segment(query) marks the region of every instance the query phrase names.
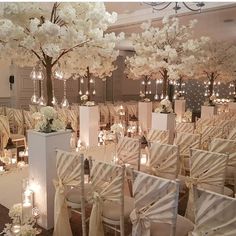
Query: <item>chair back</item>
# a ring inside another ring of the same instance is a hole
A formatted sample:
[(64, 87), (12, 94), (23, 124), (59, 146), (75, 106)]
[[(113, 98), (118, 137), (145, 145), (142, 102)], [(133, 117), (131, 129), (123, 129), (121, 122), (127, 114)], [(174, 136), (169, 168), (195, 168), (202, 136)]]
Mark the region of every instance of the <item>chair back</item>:
[(131, 165), (135, 167), (139, 170), (140, 168), (140, 140), (132, 138), (127, 137), (123, 137), (122, 139), (121, 137), (117, 145), (117, 160), (118, 164), (127, 164)]
[(194, 187), (194, 199), (195, 221), (195, 227), (193, 232), (189, 233), (189, 236), (205, 235), (212, 236), (223, 235), (227, 235), (231, 236), (236, 235), (236, 214), (235, 216), (236, 208), (236, 199), (215, 193), (205, 190)]
[(164, 144), (168, 144), (170, 141), (170, 139), (169, 130), (150, 130), (148, 133), (147, 138), (148, 142), (159, 142)]
[(190, 176), (186, 178), (186, 185), (189, 189), (189, 197), (186, 211), (185, 216), (194, 222), (193, 205), (193, 186), (204, 187), (210, 188), (215, 186), (219, 187), (222, 194), (224, 193), (224, 186), (225, 178), (228, 156), (224, 154), (220, 153), (211, 152), (197, 149), (191, 149), (190, 156)]
[(149, 150), (149, 169), (150, 173), (160, 177), (171, 179), (176, 179), (178, 174), (178, 165), (179, 153), (178, 146), (174, 145), (163, 144), (157, 143), (153, 143), (150, 149)]
[(68, 152), (60, 150), (57, 150), (56, 161), (57, 179), (53, 180), (55, 188), (54, 214), (54, 235), (61, 236), (72, 236), (72, 233), (70, 225), (68, 212), (66, 200), (66, 187), (77, 187), (81, 189), (81, 195), (82, 225), (83, 235), (86, 236), (85, 212), (84, 199), (84, 156), (74, 152)]
[(182, 122), (184, 123), (177, 123), (176, 126), (176, 132), (180, 132), (189, 133), (193, 134), (194, 132), (194, 123), (186, 122)]
[(236, 140), (236, 128), (235, 128), (231, 130), (227, 138), (228, 139), (232, 140)]
[(146, 174), (138, 171), (133, 171), (133, 191), (135, 202), (134, 201), (135, 209), (131, 212), (130, 217), (132, 224), (132, 236), (137, 236), (150, 235), (150, 229), (152, 223), (170, 224), (170, 236), (174, 236), (175, 234), (178, 205), (179, 187), (179, 183), (175, 181), (164, 179)]
[(7, 144), (8, 140), (10, 136), (10, 130), (8, 118), (5, 116), (0, 115), (0, 134), (1, 140), (0, 138), (1, 144), (1, 149), (3, 150), (4, 148)]
[(90, 177), (92, 190), (92, 194), (93, 205), (90, 218), (89, 227), (89, 236), (104, 235), (104, 231), (102, 221), (102, 209), (104, 201), (114, 201), (120, 203), (120, 228), (121, 236), (124, 236), (124, 182), (125, 166), (120, 166), (112, 165), (107, 163), (99, 162), (95, 162), (95, 163), (91, 171), (91, 175)]

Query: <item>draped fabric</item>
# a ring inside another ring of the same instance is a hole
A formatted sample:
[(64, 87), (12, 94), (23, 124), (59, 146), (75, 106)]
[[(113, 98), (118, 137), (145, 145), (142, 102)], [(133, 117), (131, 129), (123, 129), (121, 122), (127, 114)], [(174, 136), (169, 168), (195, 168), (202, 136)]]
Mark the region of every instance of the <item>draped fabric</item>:
[(38, 109), (36, 105), (29, 105), (29, 108), (30, 112), (34, 113), (39, 111), (38, 110)]
[(236, 236), (236, 199), (228, 197), (218, 194), (198, 189), (195, 189), (194, 194), (195, 216), (195, 227), (193, 231), (188, 236), (200, 236), (204, 235), (211, 236), (222, 236), (220, 235), (229, 236)]
[(206, 126), (214, 126), (215, 122), (214, 119), (198, 119), (196, 122), (196, 128), (195, 132), (198, 133), (202, 133), (202, 129)]
[(14, 120), (17, 127), (17, 133), (20, 134), (24, 134), (24, 120), (23, 111), (19, 109), (13, 109)]
[(24, 117), (24, 121), (26, 126), (27, 131), (29, 129), (34, 129), (34, 127), (35, 123), (33, 118), (32, 117), (32, 112), (28, 111), (25, 111), (24, 109), (23, 113)]
[(109, 112), (109, 120), (110, 124), (112, 124), (116, 122), (117, 120), (118, 122), (118, 118), (119, 118), (117, 113), (116, 110), (115, 106), (113, 104), (109, 104), (107, 105)]
[(166, 144), (170, 143), (169, 142), (169, 131), (167, 130), (150, 130), (147, 136), (147, 140), (150, 142), (158, 142)]
[(189, 133), (193, 134), (194, 132), (194, 123), (188, 123), (184, 122), (186, 123), (180, 123), (176, 124), (176, 132), (180, 132)]
[(138, 115), (138, 109), (137, 104), (127, 104), (127, 109), (128, 119), (129, 121), (132, 116), (133, 116), (137, 117)]
[(201, 135), (202, 133), (201, 140), (201, 148), (205, 150), (206, 150), (210, 147), (209, 146), (211, 139), (216, 138), (222, 138), (223, 134), (223, 128), (220, 126), (216, 126), (208, 127), (210, 126), (205, 126), (202, 130)]
[(185, 158), (190, 156), (190, 148), (194, 148), (196, 149), (200, 148), (201, 140), (201, 136), (200, 134), (196, 134), (184, 133), (180, 132), (176, 134), (176, 137), (174, 141), (174, 144), (179, 146), (180, 164), (180, 172), (186, 170), (184, 169), (189, 169), (189, 166), (185, 166)]
[(178, 163), (178, 154), (179, 156), (178, 150), (178, 146), (174, 145), (170, 145), (155, 143), (153, 143), (149, 151), (149, 166), (148, 168), (150, 173), (155, 175), (158, 176), (166, 178), (176, 179), (177, 175)]
[(12, 133), (16, 133), (16, 124), (14, 114), (14, 109), (12, 108), (6, 108), (6, 115), (8, 119), (9, 125), (11, 132)]
[(81, 180), (81, 170), (83, 167), (83, 157), (81, 157), (76, 153), (66, 152), (61, 150), (57, 150), (57, 157), (56, 155), (57, 161), (56, 165), (57, 171), (57, 180), (54, 180), (55, 191), (54, 212), (54, 229), (53, 236), (72, 236), (72, 233), (70, 225), (68, 212), (66, 200), (66, 186), (77, 186), (75, 187), (81, 186), (82, 181)]
[(231, 130), (227, 138), (231, 140), (236, 140), (236, 128), (235, 128)]
[(58, 119), (66, 125), (67, 125), (68, 121), (68, 109), (57, 108), (59, 109), (57, 109), (58, 113)]
[(124, 184), (123, 186), (124, 180), (124, 167), (115, 166), (105, 163), (97, 162), (93, 168), (91, 172), (91, 179), (92, 195), (93, 205), (90, 217), (89, 226), (89, 236), (104, 236), (104, 231), (102, 222), (103, 202), (106, 201), (115, 201), (121, 203), (124, 196), (123, 190)]
[(134, 174), (136, 177), (133, 186), (133, 192), (135, 200), (135, 209), (131, 212), (130, 217), (132, 224), (132, 236), (150, 236), (150, 229), (151, 223), (165, 223), (174, 226), (176, 223), (178, 200), (179, 184), (174, 181), (169, 180), (165, 179), (159, 178), (145, 174), (141, 172), (136, 172), (135, 170)]
[(1, 116), (0, 114), (0, 130), (1, 142), (2, 150), (6, 145), (10, 136), (10, 131), (8, 119), (6, 116)]
[(222, 195), (223, 192), (225, 177), (226, 168), (227, 164), (228, 156), (224, 154), (205, 151), (201, 150), (193, 149), (191, 150), (190, 165), (191, 163), (190, 170), (190, 177), (186, 177), (186, 185), (189, 189), (189, 196), (188, 203), (186, 211), (186, 217), (194, 222), (193, 205), (193, 186), (197, 186), (200, 187), (205, 184), (210, 185), (222, 187)]
[(135, 139), (127, 137), (124, 137), (120, 139), (117, 145), (117, 151), (118, 163), (123, 164), (128, 164), (136, 166), (139, 165), (140, 157), (140, 143), (138, 139)]
[(72, 129), (77, 133), (78, 129), (79, 129), (79, 125), (77, 124), (79, 124), (78, 119), (79, 114), (78, 113), (76, 110), (67, 110), (68, 118), (68, 122), (72, 123), (71, 124)]
[(5, 116), (6, 114), (6, 108), (4, 107), (0, 107), (0, 115)]

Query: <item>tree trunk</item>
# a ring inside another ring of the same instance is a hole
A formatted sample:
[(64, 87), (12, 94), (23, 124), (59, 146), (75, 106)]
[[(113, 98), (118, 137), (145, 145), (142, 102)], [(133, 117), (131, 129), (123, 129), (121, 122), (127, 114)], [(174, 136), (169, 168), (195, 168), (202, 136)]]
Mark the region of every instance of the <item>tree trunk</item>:
[(234, 98), (236, 95), (236, 80), (234, 80)]
[(88, 96), (87, 94), (88, 98), (88, 100), (89, 102), (91, 97), (90, 92), (90, 76), (89, 67), (87, 67), (87, 86)]
[(145, 76), (144, 81), (144, 93), (146, 98), (147, 92), (147, 88), (148, 82), (149, 80), (147, 76)]
[(209, 97), (211, 97), (213, 95), (214, 83), (215, 78), (214, 73), (211, 73), (209, 80), (210, 83), (208, 87), (209, 91)]
[(53, 106), (52, 101), (53, 96), (52, 93), (52, 68), (51, 59), (48, 59), (46, 62), (46, 77), (47, 93), (47, 105), (49, 106)]
[(164, 99), (168, 94), (168, 73), (166, 69), (164, 69), (163, 72), (163, 86), (162, 91)]

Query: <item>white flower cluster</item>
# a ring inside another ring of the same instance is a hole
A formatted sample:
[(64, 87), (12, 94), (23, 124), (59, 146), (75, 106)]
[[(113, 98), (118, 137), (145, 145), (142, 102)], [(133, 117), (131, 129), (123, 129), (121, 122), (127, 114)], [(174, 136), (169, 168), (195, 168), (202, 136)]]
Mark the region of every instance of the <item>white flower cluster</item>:
[(31, 3), (15, 2), (17, 3), (0, 3), (0, 46), (2, 58), (7, 53), (9, 57), (14, 59), (14, 62), (21, 66), (32, 66), (40, 59), (45, 66), (49, 61), (53, 66), (60, 60), (66, 74), (71, 74), (76, 73), (79, 69), (79, 74), (85, 74), (85, 69), (89, 66), (92, 74), (100, 78), (110, 76), (115, 67), (113, 64), (118, 55), (118, 50), (114, 50), (116, 42), (124, 37), (123, 35), (116, 37), (114, 33), (108, 34), (104, 34), (110, 24), (114, 23), (117, 19), (117, 14), (113, 12), (111, 14), (106, 11), (104, 4), (99, 2), (67, 3), (54, 3), (44, 4), (35, 2)]
[(197, 79), (203, 79), (214, 80), (211, 82), (220, 82), (218, 81), (225, 83), (229, 82), (233, 80), (235, 75), (236, 61), (236, 48), (235, 44), (227, 42), (214, 42), (210, 41), (204, 45), (203, 48), (201, 58), (202, 58), (196, 65), (196, 71), (198, 72), (195, 77)]
[(143, 76), (148, 76), (152, 79), (157, 79), (157, 75), (161, 73), (162, 77), (166, 71), (169, 80), (177, 80), (181, 76), (191, 77), (194, 71), (193, 68), (198, 60), (202, 47), (208, 39), (204, 37), (200, 39), (192, 40), (192, 30), (196, 22), (191, 20), (187, 26), (181, 25), (178, 18), (170, 18), (165, 17), (162, 22), (163, 24), (161, 28), (156, 28), (151, 26), (150, 22), (142, 24), (142, 28), (144, 31), (140, 34), (133, 34), (131, 37), (136, 54), (134, 56), (126, 58), (127, 70), (128, 78), (133, 79), (139, 79)]
[(163, 99), (160, 103), (159, 105), (155, 110), (156, 113), (173, 113), (172, 104), (168, 99)]
[(82, 95), (80, 99), (83, 101), (87, 101), (88, 100), (88, 96), (86, 95)]
[(124, 129), (121, 123), (116, 123), (111, 126), (111, 131), (114, 133), (120, 134), (124, 132)]
[(51, 132), (55, 131), (64, 130), (65, 128), (64, 124), (58, 119), (58, 115), (56, 110), (52, 107), (48, 106), (40, 108), (40, 112), (37, 112), (33, 114), (33, 117), (36, 121), (35, 130), (41, 132)]

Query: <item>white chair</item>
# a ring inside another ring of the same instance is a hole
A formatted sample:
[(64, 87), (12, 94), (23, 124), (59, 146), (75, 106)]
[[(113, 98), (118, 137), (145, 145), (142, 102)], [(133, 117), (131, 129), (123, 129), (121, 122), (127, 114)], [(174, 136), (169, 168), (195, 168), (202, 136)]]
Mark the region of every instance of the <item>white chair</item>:
[(140, 170), (140, 141), (137, 139), (135, 139), (127, 137), (124, 137), (120, 139), (117, 145), (117, 163), (120, 164), (130, 165), (134, 167), (139, 170)]
[(159, 142), (164, 144), (168, 144), (170, 143), (170, 139), (169, 130), (150, 130), (147, 135), (147, 141), (151, 143), (155, 142)]
[(34, 119), (32, 117), (33, 112), (32, 114), (32, 112), (23, 110), (24, 119), (25, 129), (26, 130), (30, 129), (34, 129), (35, 123)]
[(83, 155), (79, 155), (76, 153), (68, 152), (60, 150), (57, 150), (56, 162), (57, 178), (54, 182), (55, 190), (54, 215), (54, 229), (53, 236), (72, 236), (72, 233), (69, 220), (69, 216), (67, 206), (68, 208), (66, 197), (68, 190), (67, 188), (75, 187), (81, 189), (81, 194), (76, 197), (80, 198), (82, 215), (82, 227), (83, 235), (86, 236), (85, 210), (84, 189), (84, 160)]
[(11, 134), (10, 132), (10, 128), (8, 118), (5, 116), (0, 116), (0, 130), (1, 142), (1, 146), (2, 150), (3, 150), (7, 143), (9, 138), (11, 138), (14, 143), (23, 142), (25, 149), (26, 147), (26, 139), (24, 135), (20, 134)]
[(178, 182), (170, 180), (164, 179), (146, 174), (141, 172), (133, 171), (133, 192), (135, 201), (134, 204), (134, 210), (131, 212), (130, 217), (132, 224), (132, 236), (186, 236), (193, 229), (193, 225), (190, 221), (183, 217), (177, 214), (178, 206), (178, 200), (179, 186)]
[(235, 193), (236, 191), (236, 181), (235, 176), (236, 168), (236, 140), (232, 140), (216, 138), (214, 139), (213, 139), (210, 145), (210, 151), (214, 152), (223, 153), (227, 155), (229, 155), (229, 157), (227, 165), (226, 177), (225, 179), (227, 184), (234, 185)]
[(174, 144), (179, 146), (179, 155), (180, 157), (179, 162), (180, 160), (179, 167), (179, 173), (181, 173), (185, 174), (186, 170), (188, 173), (190, 168), (189, 162), (190, 152), (190, 148), (192, 148), (199, 149), (201, 144), (201, 135), (199, 134), (195, 134), (187, 133), (177, 132), (174, 140)]
[(232, 140), (236, 140), (236, 128), (235, 128), (231, 130), (227, 138), (228, 139)]
[(216, 193), (201, 189), (196, 189), (194, 186), (194, 202), (195, 222), (195, 226), (193, 231), (189, 233), (189, 236), (200, 236), (204, 235), (211, 236), (221, 236), (219, 235), (236, 236), (236, 214), (235, 216), (236, 208), (236, 199), (227, 197)]
[(100, 162), (96, 162), (91, 172), (91, 179), (92, 199), (93, 205), (90, 217), (89, 228), (89, 236), (104, 236), (104, 230), (103, 225), (120, 233), (121, 236), (124, 236), (124, 221), (127, 216), (132, 210), (132, 205), (129, 201), (127, 205), (124, 200), (124, 183), (125, 167), (112, 165), (105, 163)]
[(185, 213), (186, 217), (194, 222), (194, 216), (192, 207), (193, 201), (193, 186), (195, 186), (213, 191), (218, 193), (227, 195), (232, 197), (233, 193), (232, 190), (224, 186), (225, 180), (226, 167), (227, 167), (228, 156), (224, 154), (195, 149), (191, 149), (190, 160), (190, 176), (186, 176), (185, 178), (181, 178), (182, 182), (184, 180), (186, 185), (189, 190), (189, 196), (187, 208)]
[[(146, 167), (146, 172), (150, 174), (169, 179), (176, 179), (178, 174), (178, 167), (179, 151), (178, 146), (174, 145), (163, 144), (157, 143), (153, 143), (151, 147), (149, 149), (149, 162), (147, 166)], [(142, 171), (142, 166), (141, 169)]]

